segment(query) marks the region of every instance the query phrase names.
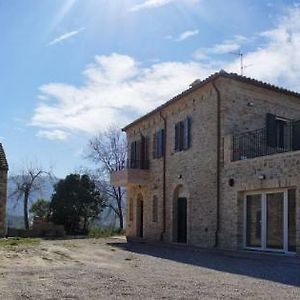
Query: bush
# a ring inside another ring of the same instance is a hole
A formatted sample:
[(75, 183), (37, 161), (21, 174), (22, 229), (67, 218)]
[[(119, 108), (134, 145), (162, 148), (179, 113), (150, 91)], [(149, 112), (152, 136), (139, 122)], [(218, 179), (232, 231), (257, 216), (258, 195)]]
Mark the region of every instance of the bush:
[(115, 236), (123, 235), (125, 234), (124, 230), (120, 229), (110, 228), (105, 229), (95, 228), (91, 228), (88, 233), (88, 236), (91, 238), (99, 238)]

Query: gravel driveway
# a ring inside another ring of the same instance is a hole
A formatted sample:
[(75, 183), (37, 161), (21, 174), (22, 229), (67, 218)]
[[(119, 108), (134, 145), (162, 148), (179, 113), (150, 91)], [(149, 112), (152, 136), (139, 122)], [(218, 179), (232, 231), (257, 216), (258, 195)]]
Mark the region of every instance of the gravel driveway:
[(84, 239), (53, 241), (43, 241), (37, 245), (0, 249), (0, 299), (175, 299), (300, 299), (300, 260), (292, 257), (225, 252), (216, 251), (212, 252), (197, 249), (180, 247), (165, 247), (161, 245), (134, 243), (127, 244), (124, 238), (112, 238), (110, 239)]

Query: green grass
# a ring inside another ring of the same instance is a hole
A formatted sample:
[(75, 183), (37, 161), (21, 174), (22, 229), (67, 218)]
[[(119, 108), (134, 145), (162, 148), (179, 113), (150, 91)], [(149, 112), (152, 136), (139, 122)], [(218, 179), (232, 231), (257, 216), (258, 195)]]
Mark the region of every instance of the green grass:
[(32, 246), (37, 245), (40, 243), (41, 239), (37, 238), (24, 238), (14, 237), (12, 238), (6, 238), (0, 239), (0, 248), (5, 247), (10, 247), (27, 246)]
[(109, 228), (110, 229), (106, 229), (93, 228), (89, 230), (88, 236), (91, 238), (102, 238), (114, 236), (118, 235), (122, 235), (124, 234), (124, 230)]

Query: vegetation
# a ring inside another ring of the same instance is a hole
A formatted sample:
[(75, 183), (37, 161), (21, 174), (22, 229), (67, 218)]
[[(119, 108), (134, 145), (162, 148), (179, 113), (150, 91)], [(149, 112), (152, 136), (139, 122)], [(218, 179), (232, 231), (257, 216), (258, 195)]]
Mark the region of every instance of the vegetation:
[(29, 228), (28, 205), (30, 196), (32, 192), (37, 191), (42, 189), (41, 183), (38, 179), (45, 175), (50, 176), (50, 172), (45, 171), (40, 167), (35, 166), (31, 163), (24, 167), (20, 173), (21, 175), (16, 176), (12, 177), (14, 181), (15, 187), (14, 191), (13, 191), (12, 195), (16, 195), (18, 200), (22, 198), (24, 206), (23, 208), (24, 214), (24, 221), (25, 229), (28, 230)]
[(33, 246), (39, 244), (41, 240), (38, 238), (22, 238), (16, 237), (14, 238), (10, 238), (0, 239), (0, 247), (10, 247), (27, 246)]
[(125, 137), (122, 133), (119, 128), (112, 127), (104, 132), (102, 132), (90, 139), (88, 146), (88, 153), (87, 158), (95, 163), (97, 167), (96, 181), (99, 188), (106, 197), (108, 202), (108, 206), (114, 211), (119, 220), (120, 229), (124, 228), (123, 206), (124, 202), (125, 190), (120, 187), (111, 186), (109, 182), (110, 173), (113, 171), (119, 170), (123, 168), (126, 160), (127, 150), (127, 145)]
[(97, 217), (105, 206), (105, 199), (97, 188), (95, 184), (88, 175), (70, 174), (66, 178), (59, 181), (54, 187), (54, 193), (51, 200), (50, 207), (50, 219), (55, 224), (64, 225), (65, 229), (68, 234), (87, 233), (90, 221)]
[(44, 199), (38, 199), (37, 201), (33, 203), (29, 211), (32, 215), (34, 219), (35, 218), (47, 219), (49, 213), (50, 203)]
[(88, 236), (91, 238), (99, 238), (115, 236), (122, 235), (124, 234), (124, 230), (120, 229), (111, 228), (105, 229), (93, 228), (89, 230)]

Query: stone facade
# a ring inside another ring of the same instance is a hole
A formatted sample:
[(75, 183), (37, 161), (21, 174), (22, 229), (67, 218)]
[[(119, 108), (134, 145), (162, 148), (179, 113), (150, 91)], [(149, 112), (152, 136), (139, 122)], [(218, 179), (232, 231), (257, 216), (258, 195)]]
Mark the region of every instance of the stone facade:
[(8, 166), (5, 154), (2, 146), (0, 142), (0, 237), (5, 235), (6, 225), (5, 219), (6, 215), (6, 210), (7, 190), (7, 176)]
[[(300, 151), (265, 156), (239, 161), (232, 161), (232, 135), (264, 127), (267, 113), (271, 113), (287, 119), (300, 119), (300, 95), (233, 74), (220, 72), (197, 84), (152, 112), (129, 125), (125, 129), (129, 144), (143, 136), (149, 138), (149, 153), (150, 167), (148, 171), (148, 180), (139, 183), (130, 181), (129, 175), (126, 177), (128, 197), (127, 230), (127, 238), (134, 238), (140, 235), (140, 230), (142, 225), (143, 238), (171, 242), (176, 242), (179, 197), (186, 199), (186, 244), (209, 248), (217, 246), (221, 248), (232, 249), (243, 249), (244, 211), (244, 194), (250, 191), (294, 188), (296, 192), (297, 240), (297, 251), (300, 252), (300, 171)], [(191, 120), (191, 144), (189, 149), (178, 152), (174, 150), (175, 131), (174, 125), (189, 116)], [(160, 129), (165, 129), (165, 157), (152, 159), (152, 136)], [(157, 202), (158, 216), (154, 219), (154, 198)], [(264, 180), (258, 179), (260, 174), (264, 174)], [(228, 184), (231, 179), (235, 184)]]

